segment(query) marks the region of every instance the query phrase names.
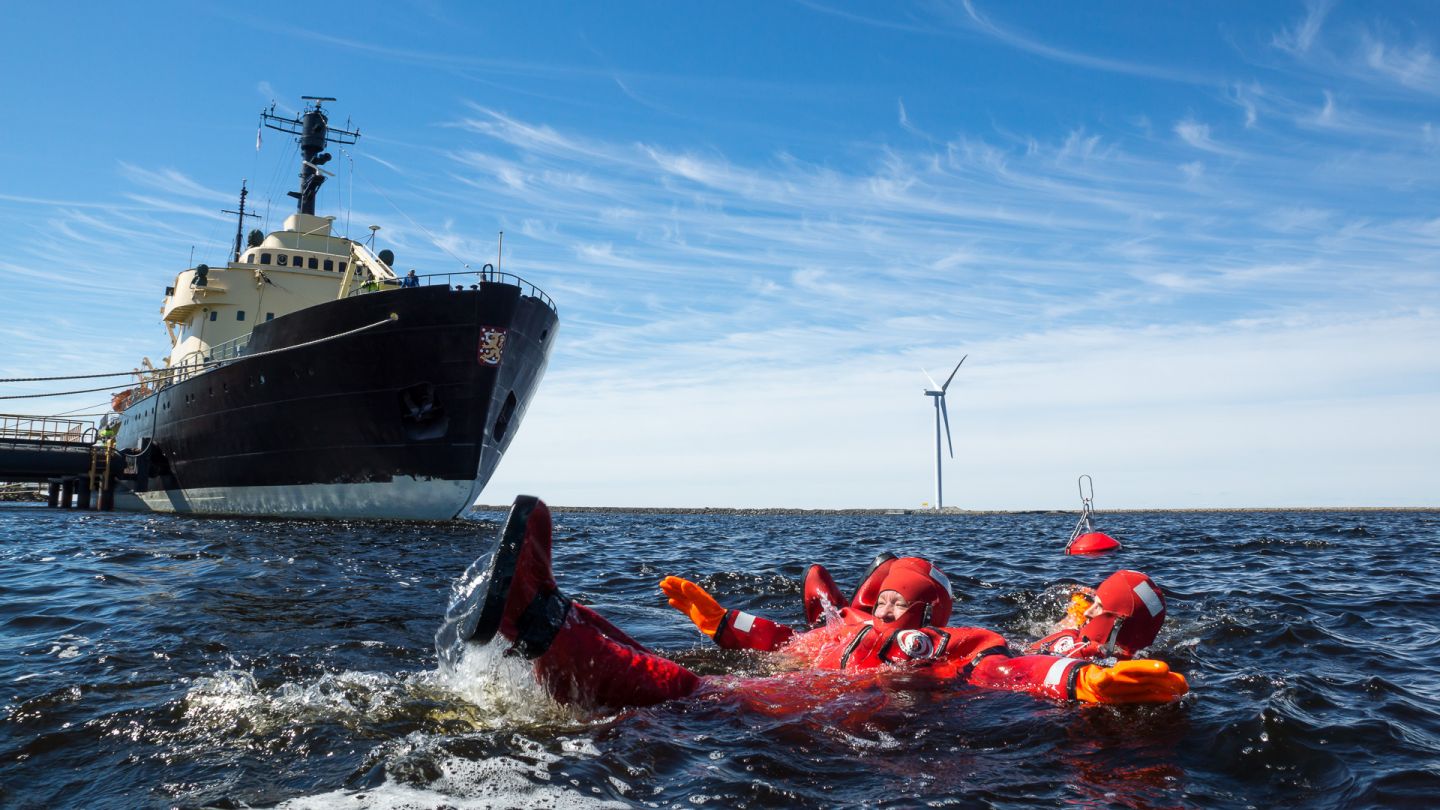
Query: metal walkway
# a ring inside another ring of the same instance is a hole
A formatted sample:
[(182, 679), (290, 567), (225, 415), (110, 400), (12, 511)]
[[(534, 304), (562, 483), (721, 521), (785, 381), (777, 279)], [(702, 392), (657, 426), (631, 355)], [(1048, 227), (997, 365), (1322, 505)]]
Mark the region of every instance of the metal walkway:
[[(79, 508), (90, 508), (92, 491), (108, 491), (113, 494), (114, 477), (122, 467), (112, 449), (97, 443), (97, 430), (91, 422), (46, 416), (0, 415), (0, 481), (20, 483), (50, 483), (50, 506), (70, 507), (73, 496), (79, 494)], [(101, 509), (107, 505), (107, 498), (102, 498)]]

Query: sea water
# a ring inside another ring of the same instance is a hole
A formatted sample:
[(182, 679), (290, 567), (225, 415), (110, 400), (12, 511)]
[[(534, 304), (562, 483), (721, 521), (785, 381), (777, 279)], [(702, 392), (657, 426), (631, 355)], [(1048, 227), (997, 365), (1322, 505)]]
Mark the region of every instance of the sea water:
[[(1123, 540), (1122, 551), (1093, 559), (1060, 554), (1074, 517), (1062, 514), (746, 516), (556, 512), (555, 568), (564, 593), (594, 607), (644, 643), (709, 677), (712, 687), (697, 696), (643, 709), (595, 715), (555, 706), (535, 685), (523, 660), (475, 646), (446, 661), (436, 654), (435, 634), (469, 564), (490, 550), (503, 512), (438, 524), (206, 519), (0, 506), (0, 807), (259, 807), (323, 808), (672, 806), (1309, 807), (1433, 806), (1440, 793), (1440, 511), (1102, 513), (1097, 526)], [(669, 573), (697, 580), (725, 605), (799, 624), (801, 578), (810, 562), (823, 562), (847, 590), (880, 551), (931, 557), (948, 573), (957, 597), (952, 623), (996, 629), (1017, 644), (1040, 636), (1061, 615), (1068, 583), (1094, 584), (1121, 566), (1151, 573), (1168, 595), (1169, 619), (1151, 654), (1187, 675), (1193, 691), (1177, 704), (1137, 707), (1083, 706), (961, 686), (937, 689), (901, 676), (845, 691), (774, 673), (764, 654), (719, 651), (665, 603), (655, 583)], [(816, 697), (767, 705), (755, 696), (813, 688)]]

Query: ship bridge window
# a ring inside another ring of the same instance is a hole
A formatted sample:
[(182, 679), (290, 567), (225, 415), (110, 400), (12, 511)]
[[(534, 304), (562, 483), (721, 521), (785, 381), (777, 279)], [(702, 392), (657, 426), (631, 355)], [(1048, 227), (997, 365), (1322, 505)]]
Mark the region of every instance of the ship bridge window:
[(308, 257), (308, 268), (313, 270), (318, 268), (318, 259), (315, 257)]
[(241, 310), (237, 310), (237, 321), (245, 321), (245, 311)]
[(338, 264), (338, 271), (342, 273), (346, 271), (346, 262), (341, 260)]
[(292, 265), (299, 268), (304, 266), (303, 257), (297, 255), (293, 257)]
[(323, 269), (326, 271), (334, 271), (334, 264), (333, 260), (329, 259), (325, 259), (323, 263)]
[(263, 265), (267, 265), (271, 264), (271, 254), (267, 253), (260, 253), (260, 263)]
[(278, 254), (276, 258), (276, 263), (281, 266), (286, 266), (288, 262), (288, 256), (285, 254)]
[(211, 311), (209, 314), (209, 320), (213, 322), (217, 320), (218, 315), (218, 311)]

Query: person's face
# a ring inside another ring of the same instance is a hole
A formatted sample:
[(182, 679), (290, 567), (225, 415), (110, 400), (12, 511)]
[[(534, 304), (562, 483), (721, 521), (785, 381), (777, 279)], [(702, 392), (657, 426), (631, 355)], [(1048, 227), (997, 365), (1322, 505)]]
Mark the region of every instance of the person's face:
[(885, 622), (890, 622), (896, 620), (912, 604), (896, 591), (887, 590), (881, 592), (878, 596), (873, 615), (878, 619)]

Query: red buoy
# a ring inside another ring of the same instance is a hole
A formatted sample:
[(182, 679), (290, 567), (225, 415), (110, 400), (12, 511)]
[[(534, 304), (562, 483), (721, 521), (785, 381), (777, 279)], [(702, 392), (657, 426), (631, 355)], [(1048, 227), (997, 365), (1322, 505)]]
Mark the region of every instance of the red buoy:
[(1078, 536), (1067, 546), (1066, 553), (1072, 555), (1101, 554), (1121, 548), (1121, 544), (1114, 538), (1102, 532), (1093, 531)]

